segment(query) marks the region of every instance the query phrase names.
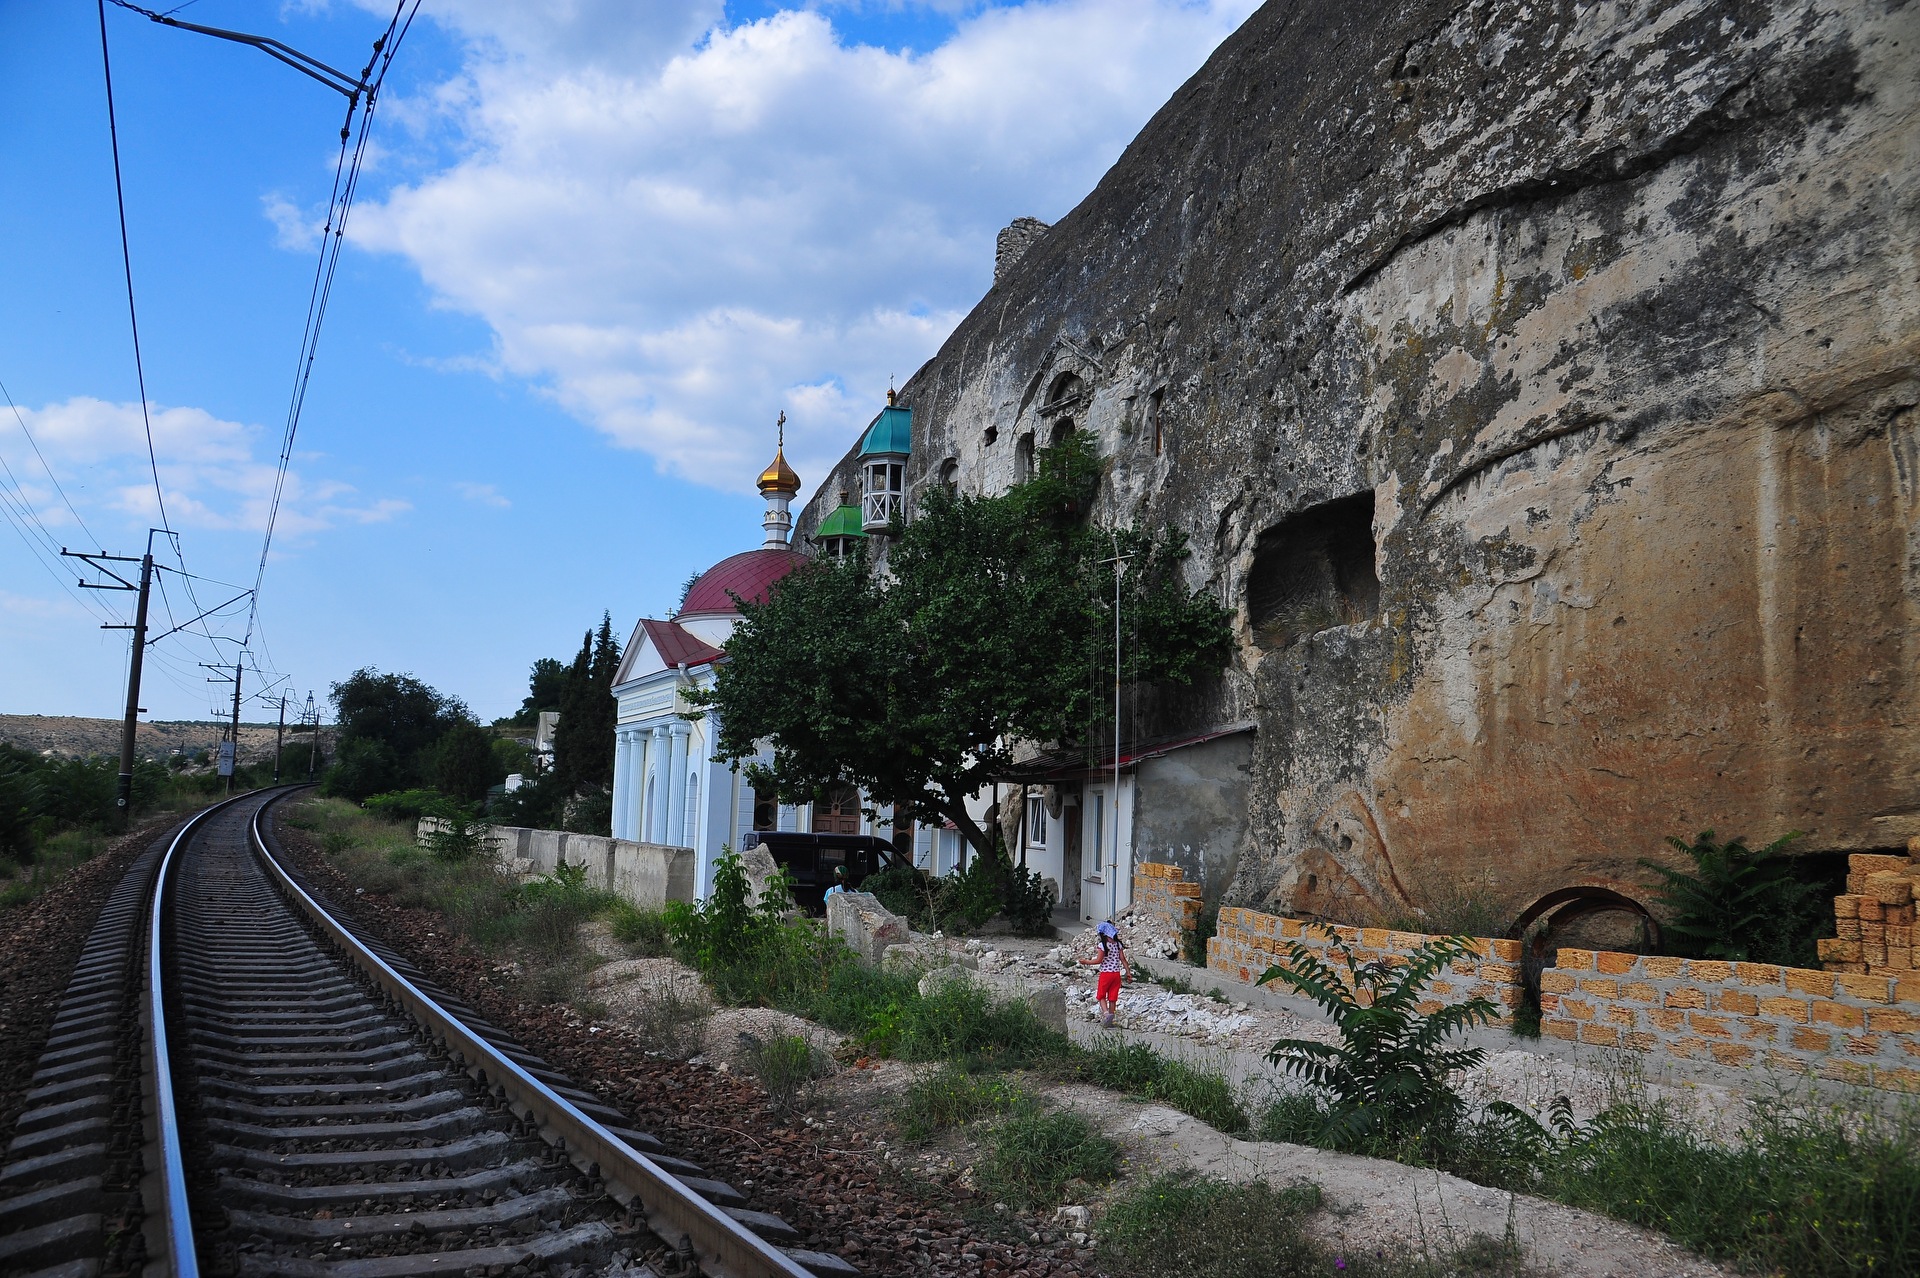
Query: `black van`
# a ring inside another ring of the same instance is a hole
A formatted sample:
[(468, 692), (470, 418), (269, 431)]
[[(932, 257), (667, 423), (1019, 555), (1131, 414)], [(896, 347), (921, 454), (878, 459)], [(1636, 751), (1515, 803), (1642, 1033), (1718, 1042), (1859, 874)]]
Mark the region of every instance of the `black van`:
[(887, 839), (864, 835), (767, 831), (748, 832), (742, 839), (742, 850), (758, 847), (766, 849), (791, 878), (794, 902), (810, 915), (824, 914), (824, 894), (833, 883), (835, 868), (845, 867), (848, 890), (856, 890), (867, 876), (883, 868), (909, 864)]

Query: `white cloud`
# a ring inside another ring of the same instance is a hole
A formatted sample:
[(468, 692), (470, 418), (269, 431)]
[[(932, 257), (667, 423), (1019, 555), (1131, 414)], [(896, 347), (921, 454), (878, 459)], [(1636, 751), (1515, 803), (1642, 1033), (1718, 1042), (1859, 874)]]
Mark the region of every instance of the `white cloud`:
[[(275, 479), (273, 444), (258, 427), (223, 420), (199, 408), (149, 404), (153, 447), (170, 522), (175, 528), (264, 532)], [(69, 493), (84, 507), (91, 503), (143, 521), (157, 522), (158, 510), (140, 405), (80, 396), (36, 410), (22, 409), (30, 430)], [(276, 526), (280, 533), (298, 536), (338, 525), (383, 522), (411, 508), (407, 502), (390, 498), (367, 500), (344, 482), (309, 478), (296, 468), (288, 472)], [(50, 525), (58, 521), (51, 502), (39, 501)], [(11, 441), (6, 451), (17, 472), (22, 467)]]
[(307, 253), (317, 250), (325, 223), (324, 216), (314, 217), (301, 209), (281, 193), (273, 192), (262, 197), (263, 212), (276, 229), (275, 242), (278, 247), (292, 251)]
[(765, 461), (775, 414), (789, 412), (789, 455), (814, 479), (878, 406), (889, 377), (904, 379), (926, 359), (990, 282), (994, 233), (1016, 215), (1058, 218), (1084, 195), (1149, 116), (1254, 6), (1252, 0), (1043, 0), (966, 15), (942, 46), (920, 55), (849, 43), (822, 12), (798, 9), (728, 28), (712, 0), (633, 6), (611, 0), (513, 7), (463, 0), (435, 14), (471, 42), (463, 73), (396, 112), (418, 129), (437, 119), (463, 134), (463, 159), (357, 207), (350, 234), (363, 247), (405, 254), (445, 306), (483, 318), (496, 335), (486, 361), (538, 384), (571, 413), (686, 478), (730, 488)]
[(503, 509), (510, 508), (512, 503), (508, 498), (501, 494), (495, 485), (469, 482), (456, 482), (453, 487), (467, 500), (480, 504)]

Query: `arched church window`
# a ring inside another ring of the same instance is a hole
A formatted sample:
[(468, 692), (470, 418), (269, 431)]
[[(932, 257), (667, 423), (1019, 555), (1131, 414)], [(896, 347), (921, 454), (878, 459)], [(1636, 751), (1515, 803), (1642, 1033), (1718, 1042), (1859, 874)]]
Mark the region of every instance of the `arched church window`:
[(1015, 482), (1024, 482), (1032, 478), (1034, 473), (1034, 438), (1032, 432), (1025, 432), (1019, 438), (1016, 445), (1015, 470)]
[(769, 784), (759, 784), (754, 787), (754, 798), (752, 828), (757, 831), (771, 831), (778, 829), (778, 807), (776, 790)]
[(684, 825), (680, 846), (693, 847), (698, 828), (699, 775), (690, 771), (687, 780), (687, 789)]

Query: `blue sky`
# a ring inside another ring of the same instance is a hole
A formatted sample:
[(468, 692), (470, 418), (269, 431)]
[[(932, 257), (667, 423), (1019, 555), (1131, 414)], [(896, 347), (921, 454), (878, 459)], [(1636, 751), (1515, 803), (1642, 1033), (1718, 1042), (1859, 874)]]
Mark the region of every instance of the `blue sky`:
[[(788, 413), (790, 459), (810, 482), (988, 287), (994, 231), (1020, 214), (1055, 220), (1082, 198), (1142, 124), (1253, 6), (1248, 0), (1032, 0), (1028, 3), (769, 3), (427, 0), (383, 94), (269, 561), (251, 659), (302, 697), (364, 665), (412, 672), (492, 718), (516, 707), (534, 657), (567, 657), (605, 609), (621, 632), (670, 608), (686, 575), (760, 539), (752, 478), (771, 453), (773, 416)], [(251, 585), (345, 101), (256, 52), (107, 10), (134, 276), (161, 484), (202, 604), (225, 598), (215, 580)], [(95, 6), (84, 0), (0, 0), (0, 247), (0, 378), (21, 416), (0, 404), (0, 486), (15, 505), (0, 548), (0, 712), (116, 716), (124, 692), (125, 634), (96, 628), (126, 598), (67, 590), (49, 568), (45, 542), (137, 554), (155, 512), (127, 325)], [(181, 18), (270, 35), (336, 66), (358, 70), (387, 16), (376, 1), (270, 4), (196, 0)], [(144, 702), (152, 718), (203, 718), (216, 694), (197, 665), (235, 645), (178, 635), (153, 648)], [(155, 619), (188, 606), (177, 580)], [(213, 629), (238, 638), (244, 615)]]

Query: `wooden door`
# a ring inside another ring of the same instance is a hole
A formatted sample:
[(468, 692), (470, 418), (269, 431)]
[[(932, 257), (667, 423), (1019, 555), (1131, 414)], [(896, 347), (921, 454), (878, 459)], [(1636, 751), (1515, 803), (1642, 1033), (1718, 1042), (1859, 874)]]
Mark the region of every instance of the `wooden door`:
[(851, 785), (840, 785), (832, 788), (816, 801), (813, 808), (812, 831), (816, 833), (839, 834), (858, 834), (860, 830), (860, 807), (857, 789)]

